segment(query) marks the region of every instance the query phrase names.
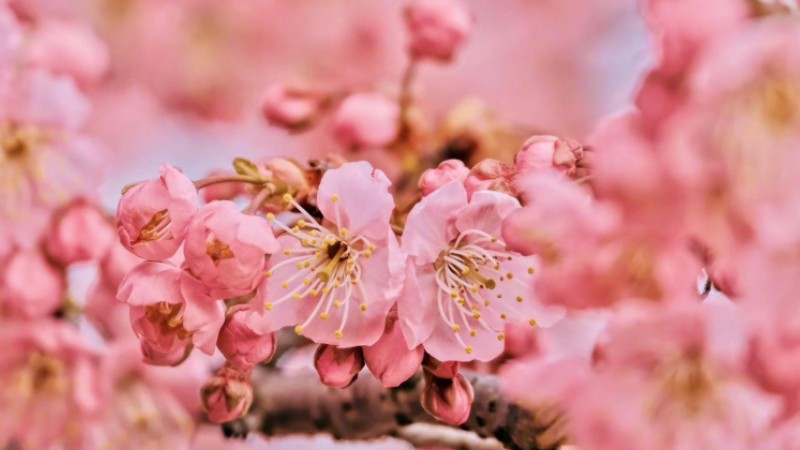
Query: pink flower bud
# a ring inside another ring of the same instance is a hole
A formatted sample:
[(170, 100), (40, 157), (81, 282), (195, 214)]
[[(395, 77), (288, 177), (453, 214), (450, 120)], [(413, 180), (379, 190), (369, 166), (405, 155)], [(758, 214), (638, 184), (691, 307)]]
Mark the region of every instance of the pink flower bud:
[(289, 129), (299, 129), (310, 125), (320, 114), (326, 101), (325, 96), (313, 92), (290, 88), (276, 83), (268, 88), (262, 103), (262, 115), (271, 125)]
[(465, 181), (465, 186), (470, 196), (475, 192), (483, 190), (488, 190), (506, 193), (514, 196), (516, 191), (513, 186), (513, 179), (515, 175), (515, 168), (494, 159), (487, 159), (480, 162), (473, 167)]
[(440, 187), (452, 181), (464, 182), (471, 171), (466, 167), (462, 161), (455, 159), (450, 159), (442, 162), (434, 169), (428, 169), (421, 175), (418, 186), (423, 196), (427, 196)]
[(446, 62), (452, 59), (455, 53), (465, 42), (472, 28), (473, 19), (463, 4), (457, 0), (410, 0), (405, 12), (406, 23), (410, 36), (409, 51), (414, 58), (426, 58)]
[(474, 396), (473, 388), (467, 379), (459, 373), (455, 378), (447, 379), (432, 377), (428, 380), (422, 394), (421, 403), (426, 412), (437, 419), (452, 426), (458, 426), (466, 422), (469, 416)]
[(81, 85), (86, 86), (98, 82), (107, 71), (109, 64), (109, 53), (105, 43), (84, 24), (62, 20), (49, 19), (38, 23), (24, 54), (25, 63), (34, 66), (43, 67), (54, 73), (68, 76), (74, 79)]
[(57, 311), (64, 301), (65, 289), (65, 283), (64, 274), (51, 265), (40, 252), (33, 250), (24, 250), (16, 253), (12, 256), (4, 267), (0, 268), (0, 315), (7, 315), (29, 319), (47, 316)]
[(163, 260), (173, 255), (183, 242), (188, 224), (197, 209), (198, 198), (197, 191), (191, 180), (174, 167), (165, 164), (160, 167), (161, 178), (144, 182), (130, 188), (121, 197), (117, 213), (117, 226), (121, 243), (131, 252), (144, 259)]
[(142, 359), (145, 363), (157, 366), (177, 366), (184, 362), (189, 356), (193, 348), (190, 342), (173, 338), (176, 345), (170, 348), (165, 349), (157, 344), (146, 340), (140, 340), (140, 346)]
[(346, 388), (356, 380), (359, 373), (365, 365), (363, 353), (361, 347), (341, 348), (331, 345), (321, 344), (317, 349), (314, 358), (314, 365), (323, 384), (329, 387), (336, 388)]
[(282, 186), (290, 193), (296, 196), (307, 194), (310, 188), (309, 182), (305, 172), (302, 167), (295, 162), (291, 160), (283, 158), (275, 158), (266, 162), (264, 165), (274, 183)]
[(571, 139), (563, 139), (553, 136), (534, 136), (528, 139), (515, 157), (515, 167), (518, 175), (522, 176), (537, 171), (553, 169), (571, 176), (577, 174), (577, 164), (583, 157), (584, 149), (580, 143)]
[(442, 362), (431, 356), (426, 354), (424, 359), (423, 366), (427, 373), (437, 378), (443, 378), (447, 379), (454, 378), (460, 369), (461, 363), (456, 361)]
[(215, 423), (221, 423), (228, 422), (243, 416), (248, 412), (253, 401), (253, 388), (250, 378), (250, 370), (239, 370), (228, 365), (224, 365), (216, 375), (206, 382), (202, 389), (201, 394), (203, 408), (208, 416), (209, 420)]
[(388, 319), (384, 333), (374, 345), (363, 348), (364, 357), (368, 368), (381, 382), (387, 388), (398, 386), (413, 376), (420, 368), (424, 353), (422, 346), (409, 350), (399, 325), (392, 319)]
[(193, 218), (187, 229), (184, 251), (187, 266), (190, 271), (209, 291), (208, 296), (216, 298), (228, 298), (246, 294), (252, 291), (263, 276), (265, 256), (279, 250), (279, 246), (267, 221), (259, 216), (243, 214), (235, 203), (228, 201), (214, 201), (202, 207)]
[(335, 139), (342, 145), (348, 148), (383, 147), (392, 143), (395, 139), (399, 130), (400, 110), (397, 102), (379, 93), (357, 93), (349, 96), (341, 103), (332, 118), (332, 131)]
[(271, 359), (275, 351), (277, 340), (275, 333), (260, 334), (255, 332), (246, 323), (246, 318), (252, 310), (248, 305), (239, 305), (229, 310), (226, 321), (221, 330), (216, 345), (232, 367), (243, 369), (250, 369), (260, 362)]
[(65, 265), (85, 261), (98, 261), (107, 253), (115, 238), (112, 226), (98, 208), (83, 201), (77, 201), (72, 204), (57, 217), (54, 225), (46, 236), (45, 244), (48, 255), (54, 259)]

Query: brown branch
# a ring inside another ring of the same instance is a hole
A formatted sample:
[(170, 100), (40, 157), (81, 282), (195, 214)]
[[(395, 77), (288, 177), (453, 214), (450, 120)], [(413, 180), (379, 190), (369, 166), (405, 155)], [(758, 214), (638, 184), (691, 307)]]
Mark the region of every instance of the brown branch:
[[(408, 425), (422, 423), (443, 425), (424, 412), (419, 401), (423, 386), (422, 376), (416, 376), (396, 389), (384, 389), (377, 380), (366, 372), (349, 388), (340, 390), (328, 388), (321, 384), (315, 373), (302, 373), (285, 376), (273, 369), (259, 368), (254, 372), (255, 400), (251, 412), (243, 418), (223, 425), (223, 431), (228, 436), (244, 436), (251, 431), (257, 431), (267, 436), (327, 433), (339, 440), (369, 440), (387, 436), (403, 437)], [(500, 392), (497, 379), (489, 375), (465, 373), (474, 387), (475, 399), (469, 419), (460, 428), (483, 438), (493, 438), (508, 449), (521, 450), (536, 450), (555, 449), (565, 442), (562, 416), (551, 409), (541, 409), (533, 413), (509, 402)], [(459, 447), (470, 450), (485, 447)]]

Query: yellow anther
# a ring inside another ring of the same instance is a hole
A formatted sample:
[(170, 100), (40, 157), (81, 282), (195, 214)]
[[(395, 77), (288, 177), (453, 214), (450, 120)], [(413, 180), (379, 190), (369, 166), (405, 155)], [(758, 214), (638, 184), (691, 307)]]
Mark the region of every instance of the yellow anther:
[(285, 281), (281, 283), (282, 288), (287, 289), (289, 285), (290, 284), (286, 281)]
[(268, 213), (266, 216), (267, 220), (270, 221), (274, 221), (275, 219), (275, 215), (272, 213)]
[(303, 228), (307, 226), (307, 222), (305, 220), (301, 219), (299, 221), (298, 219), (297, 226), (300, 226), (298, 227)]
[(451, 297), (453, 298), (457, 298), (459, 296), (459, 292), (457, 290), (453, 290), (450, 294)]
[(310, 241), (306, 238), (302, 238), (304, 239), (301, 239), (301, 244), (304, 246), (308, 246), (310, 245)]
[(287, 256), (292, 254), (292, 250), (290, 249), (286, 249), (283, 251), (284, 255), (288, 255)]
[(271, 303), (266, 303), (265, 306), (265, 310), (269, 311), (272, 310), (273, 306), (273, 304)]
[(472, 317), (475, 319), (480, 319), (481, 317), (481, 313), (477, 311), (475, 311), (474, 313), (473, 311)]
[(293, 294), (293, 296), (292, 296), (295, 300), (299, 300), (301, 299), (301, 295), (299, 294)]
[(310, 279), (306, 277), (306, 278), (303, 279), (303, 282), (305, 285), (309, 285), (310, 283)]
[(298, 262), (296, 265), (297, 269), (300, 270), (304, 268), (304, 263), (302, 262)]
[(534, 267), (529, 267), (528, 270), (528, 274), (534, 275), (535, 271)]
[(510, 272), (506, 275), (507, 279), (511, 280), (513, 278), (513, 274)]
[(467, 275), (470, 271), (471, 270), (467, 267), (466, 267), (461, 271), (461, 275)]
[(489, 300), (485, 300), (484, 302), (484, 306), (487, 307), (488, 307), (492, 304), (491, 303)]
[(472, 285), (470, 289), (471, 289), (473, 293), (477, 293), (479, 289), (479, 286), (477, 285)]
[(350, 279), (351, 285), (357, 285), (358, 283), (358, 279), (354, 278)]
[(489, 240), (493, 243), (495, 243), (499, 240), (498, 239), (497, 237), (493, 237)]
[(372, 253), (369, 251), (365, 251), (362, 253), (365, 258), (368, 258), (372, 256)]
[(330, 288), (329, 287), (325, 287), (322, 289), (322, 293), (324, 294), (328, 294), (330, 292)]
[(340, 200), (340, 196), (337, 194), (333, 194), (332, 197), (332, 201), (334, 202), (338, 202)]
[(336, 299), (333, 303), (333, 305), (335, 308), (339, 308), (341, 306), (341, 302), (337, 300)]
[(498, 341), (503, 341), (505, 338), (505, 334), (501, 332), (497, 336)]
[(522, 303), (524, 299), (522, 298), (524, 297), (518, 296), (517, 295), (516, 300), (518, 303)]
[(360, 310), (363, 312), (367, 311), (368, 308), (366, 304), (361, 304), (360, 306)]
[(499, 299), (502, 299), (503, 298), (502, 294), (498, 294), (495, 296)]
[(458, 333), (460, 330), (460, 326), (456, 324), (454, 325), (453, 325), (452, 329), (454, 333)]
[(349, 232), (350, 231), (346, 228), (341, 228), (339, 231), (339, 233), (342, 238), (346, 238), (348, 236)]
[(343, 335), (343, 334), (342, 330), (336, 330), (334, 334), (336, 339), (342, 339)]
[(505, 313), (501, 313), (500, 317), (504, 320), (507, 319), (507, 314)]
[(174, 316), (168, 321), (168, 325), (172, 328), (176, 328), (182, 324), (182, 319), (178, 316)]
[(373, 251), (377, 250), (376, 249), (376, 246), (372, 244), (368, 244), (367, 246), (368, 250)]
[(317, 296), (319, 293), (320, 292), (316, 289), (312, 289), (310, 292), (310, 295), (313, 296)]
[(532, 318), (533, 319), (530, 319), (528, 323), (529, 323), (530, 326), (535, 326), (537, 325), (537, 321), (536, 320)]
[(298, 226), (294, 226), (293, 228), (292, 226), (292, 232), (297, 233), (301, 232), (300, 231), (300, 228)]
[(272, 271), (266, 271), (264, 275), (268, 278), (272, 276)]
[(470, 355), (472, 354), (474, 350), (472, 346), (466, 346), (465, 349), (466, 353)]
[(476, 337), (477, 335), (477, 331), (475, 330), (470, 330), (470, 336), (472, 337)]
[(287, 193), (283, 195), (283, 201), (287, 203), (291, 203), (293, 200), (293, 198), (291, 194)]
[(328, 313), (324, 312), (323, 311), (320, 315), (320, 319), (323, 320), (327, 320), (329, 316)]
[(300, 335), (302, 334), (304, 330), (302, 326), (298, 325), (296, 326), (295, 326), (294, 330), (296, 334)]

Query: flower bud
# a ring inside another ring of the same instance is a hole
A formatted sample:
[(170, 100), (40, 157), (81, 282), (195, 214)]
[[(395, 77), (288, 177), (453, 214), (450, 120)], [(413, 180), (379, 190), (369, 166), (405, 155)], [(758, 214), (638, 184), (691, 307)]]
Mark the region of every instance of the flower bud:
[(452, 59), (456, 52), (465, 42), (472, 28), (473, 19), (462, 3), (458, 0), (411, 0), (405, 11), (406, 24), (410, 36), (409, 51), (414, 58), (423, 58), (446, 62)]
[(215, 423), (221, 423), (228, 422), (243, 416), (248, 412), (253, 400), (253, 388), (250, 378), (250, 370), (239, 370), (225, 364), (216, 375), (206, 382), (201, 391), (203, 408), (208, 416), (209, 420)]
[(220, 332), (217, 342), (217, 346), (228, 362), (230, 366), (242, 369), (250, 369), (260, 362), (271, 360), (276, 348), (277, 339), (275, 333), (258, 334), (246, 324), (246, 319), (251, 310), (249, 305), (239, 305), (230, 309), (225, 323)]
[(554, 169), (567, 175), (572, 176), (576, 175), (578, 162), (583, 158), (584, 149), (580, 143), (571, 139), (563, 139), (553, 136), (532, 136), (524, 143), (522, 148), (515, 157), (515, 166), (517, 174), (522, 176), (536, 171)]
[(197, 209), (198, 195), (193, 182), (176, 168), (165, 164), (160, 167), (161, 178), (134, 185), (121, 196), (117, 212), (117, 226), (121, 243), (131, 252), (144, 259), (163, 260), (172, 256), (182, 244), (188, 224)]
[(460, 373), (451, 379), (446, 379), (429, 376), (421, 397), (421, 403), (426, 412), (437, 419), (452, 426), (458, 426), (466, 422), (469, 417), (472, 403), (474, 399), (474, 391), (468, 380)]
[(59, 262), (66, 265), (86, 261), (98, 261), (107, 253), (115, 238), (113, 229), (102, 213), (94, 206), (82, 201), (77, 201), (72, 204), (57, 217), (55, 223), (46, 236), (45, 245), (48, 255)]
[(274, 183), (283, 187), (291, 194), (295, 196), (303, 195), (307, 194), (310, 188), (309, 182), (305, 172), (302, 167), (295, 162), (291, 160), (283, 158), (275, 158), (266, 162), (264, 165)]
[(423, 366), (427, 373), (435, 377), (449, 379), (453, 378), (457, 375), (460, 368), (460, 362), (454, 361), (442, 362), (426, 353), (423, 363)]
[(474, 166), (465, 180), (465, 186), (470, 196), (477, 191), (484, 190), (488, 190), (506, 193), (514, 196), (516, 191), (513, 186), (513, 178), (515, 174), (515, 168), (494, 159), (485, 159)]
[(455, 159), (450, 159), (442, 162), (434, 169), (428, 169), (421, 175), (418, 186), (423, 196), (427, 196), (440, 187), (452, 181), (464, 182), (471, 171), (466, 167), (462, 161)]
[(371, 346), (362, 348), (367, 367), (381, 382), (387, 388), (396, 387), (409, 379), (419, 370), (424, 354), (422, 346), (409, 350), (400, 327), (395, 320), (389, 318), (384, 333), (378, 341)]
[(331, 345), (321, 344), (317, 349), (314, 358), (314, 365), (323, 384), (329, 387), (336, 388), (345, 388), (352, 384), (357, 378), (359, 373), (365, 365), (364, 356), (361, 347), (341, 348)]
[(339, 105), (332, 118), (332, 132), (336, 140), (346, 148), (384, 147), (392, 143), (395, 139), (399, 131), (400, 109), (397, 102), (380, 93), (357, 93), (349, 96)]
[(319, 115), (323, 108), (326, 101), (324, 96), (313, 92), (289, 87), (276, 83), (268, 88), (262, 103), (262, 115), (271, 125), (292, 130), (301, 129), (311, 124)]
[(40, 252), (33, 250), (24, 250), (16, 253), (12, 256), (4, 267), (0, 268), (0, 310), (5, 315), (30, 319), (44, 317), (57, 311), (64, 301), (65, 287), (64, 274), (51, 265)]

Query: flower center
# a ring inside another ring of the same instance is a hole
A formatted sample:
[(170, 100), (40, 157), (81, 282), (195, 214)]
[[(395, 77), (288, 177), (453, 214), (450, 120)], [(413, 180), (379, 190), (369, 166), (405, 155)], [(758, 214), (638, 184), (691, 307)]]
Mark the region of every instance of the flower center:
[(701, 355), (692, 353), (684, 356), (675, 361), (665, 364), (660, 371), (661, 379), (661, 390), (654, 404), (654, 410), (656, 414), (672, 411), (670, 405), (679, 406), (681, 415), (695, 415), (701, 412), (706, 406), (710, 406), (709, 401), (713, 399), (716, 391), (715, 376), (711, 367), (703, 360)]
[(162, 238), (167, 235), (171, 229), (171, 219), (166, 209), (159, 211), (152, 216), (150, 220), (140, 231), (139, 235), (134, 243), (154, 241)]
[(158, 302), (158, 303), (147, 306), (145, 310), (145, 318), (158, 328), (163, 335), (176, 334), (181, 340), (189, 338), (193, 333), (185, 329), (182, 320), (182, 304), (172, 304), (165, 302)]
[[(349, 229), (337, 227), (334, 231), (322, 225), (287, 193), (283, 198), (304, 216), (292, 228), (275, 219), (274, 214), (268, 214), (267, 218), (300, 243), (299, 247), (284, 250), (284, 255), (292, 256), (270, 267), (265, 276), (270, 277), (279, 270), (289, 268), (288, 274), (280, 284), (285, 294), (274, 301), (265, 304), (265, 308), (268, 312), (276, 305), (291, 300), (311, 299), (317, 301), (314, 309), (303, 323), (294, 328), (299, 335), (315, 319), (328, 320), (333, 309), (342, 309), (342, 317), (339, 327), (334, 333), (337, 340), (342, 338), (347, 323), (351, 301), (356, 301), (354, 295), (357, 291), (360, 295), (359, 309), (364, 313), (368, 308), (368, 297), (361, 281), (362, 270), (361, 261), (366, 258), (370, 258), (376, 247), (364, 236), (350, 236)], [(333, 199), (337, 223), (342, 223), (338, 206), (339, 197), (334, 194)]]
[(233, 252), (228, 245), (216, 239), (212, 239), (211, 241), (207, 243), (207, 253), (214, 263), (217, 264), (221, 261), (225, 259), (229, 259), (235, 257)]
[(458, 341), (469, 355), (474, 351), (461, 334), (463, 326), (468, 332), (469, 338), (476, 338), (480, 332), (488, 332), (496, 335), (498, 340), (504, 340), (504, 321), (510, 318), (525, 319), (532, 326), (536, 326), (536, 320), (527, 316), (518, 308), (531, 293), (530, 278), (535, 270), (522, 255), (509, 251), (502, 240), (481, 230), (471, 229), (463, 232), (442, 252), (434, 263), (435, 279), (438, 286), (437, 301), (441, 319), (451, 327)]

